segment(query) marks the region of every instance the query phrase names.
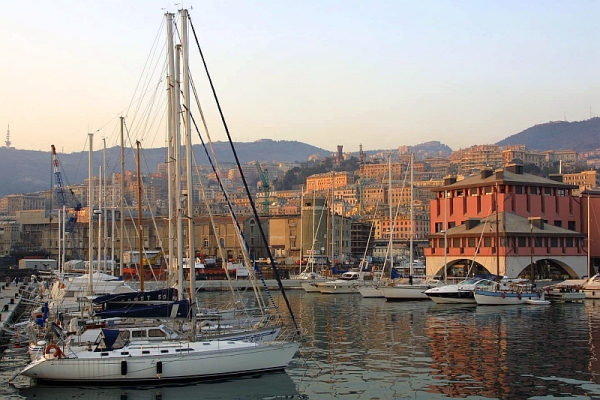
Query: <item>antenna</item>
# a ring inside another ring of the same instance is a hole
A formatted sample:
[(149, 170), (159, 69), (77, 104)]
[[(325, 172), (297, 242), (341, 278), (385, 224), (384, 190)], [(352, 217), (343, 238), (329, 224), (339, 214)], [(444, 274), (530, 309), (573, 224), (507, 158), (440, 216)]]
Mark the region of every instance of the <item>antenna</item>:
[(8, 123), (8, 126), (6, 136), (6, 140), (5, 142), (6, 148), (10, 148), (11, 147), (10, 134), (10, 126)]

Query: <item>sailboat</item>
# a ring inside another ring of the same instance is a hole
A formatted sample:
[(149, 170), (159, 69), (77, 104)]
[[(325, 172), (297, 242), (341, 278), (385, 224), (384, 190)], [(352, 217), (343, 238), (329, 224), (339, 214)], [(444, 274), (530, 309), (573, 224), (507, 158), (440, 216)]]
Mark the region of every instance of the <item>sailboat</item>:
[[(158, 310), (162, 313), (168, 313), (166, 320), (186, 321), (191, 318), (189, 337), (175, 340), (143, 341), (133, 340), (128, 336), (129, 330), (103, 328), (95, 341), (84, 347), (72, 346), (67, 343), (50, 344), (46, 346), (43, 357), (37, 358), (23, 369), (19, 374), (47, 382), (108, 384), (190, 380), (281, 370), (287, 366), (299, 348), (299, 343), (291, 341), (255, 342), (245, 340), (219, 339), (195, 340), (196, 312), (186, 312), (194, 307), (193, 298), (183, 300), (181, 288), (175, 300), (170, 297), (156, 302), (160, 307), (151, 310), (144, 306), (135, 307), (135, 313), (147, 314)], [(189, 151), (191, 151), (189, 91), (188, 40), (188, 22), (192, 24), (186, 9), (180, 11), (181, 21), (180, 31), (184, 79), (185, 114)], [(173, 14), (165, 13), (170, 44), (168, 48), (172, 48), (172, 36)], [(190, 278), (190, 295), (195, 296), (195, 280)], [(190, 241), (190, 251), (193, 255), (193, 234), (191, 230), (188, 235)], [(183, 271), (180, 267), (178, 286), (182, 286)], [(175, 82), (169, 79), (169, 87), (175, 87)], [(173, 77), (175, 71), (170, 69), (169, 77)], [(188, 164), (188, 176), (191, 176), (191, 168)], [(182, 239), (176, 241), (181, 248)], [(179, 260), (183, 259), (178, 249)], [(282, 290), (283, 296), (287, 303), (287, 298)], [(143, 280), (140, 286), (143, 292)], [(132, 301), (139, 299), (133, 296)], [(188, 162), (191, 158), (188, 152)], [(191, 186), (190, 178), (187, 184)], [(194, 209), (188, 204), (188, 209)]]
[[(414, 259), (413, 239), (414, 233), (413, 209), (414, 197), (414, 189), (413, 185), (414, 173), (414, 154), (411, 154), (410, 167), (411, 165), (411, 177), (410, 218), (411, 224), (410, 228), (409, 265), (409, 276), (407, 282), (402, 281), (393, 285), (382, 287), (381, 290), (387, 301), (402, 300), (425, 300), (429, 297), (423, 292), (435, 286), (442, 285), (442, 281), (435, 279), (423, 279), (419, 278), (418, 281), (413, 277)], [(395, 271), (392, 268), (392, 273)]]

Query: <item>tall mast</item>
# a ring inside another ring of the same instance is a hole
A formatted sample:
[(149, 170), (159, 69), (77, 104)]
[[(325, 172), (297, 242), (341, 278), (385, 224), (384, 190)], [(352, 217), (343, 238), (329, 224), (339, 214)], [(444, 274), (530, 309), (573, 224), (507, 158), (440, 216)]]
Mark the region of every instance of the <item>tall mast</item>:
[(499, 226), (500, 222), (499, 217), (498, 191), (498, 184), (496, 183), (495, 189), (495, 194), (494, 199), (496, 215), (495, 234), (495, 242), (496, 264), (496, 270), (497, 280), (500, 281), (500, 262), (499, 247), (500, 249), (499, 242)]
[(388, 158), (388, 190), (389, 222), (389, 231), (388, 254), (390, 258), (390, 276), (392, 276), (393, 264), (393, 257), (394, 259), (393, 250), (393, 229), (394, 225), (393, 216), (393, 206), (392, 177), (392, 155), (390, 151)]
[[(184, 125), (186, 132), (186, 157), (187, 177), (186, 181), (187, 185), (188, 239), (188, 247), (190, 292), (189, 297), (190, 305), (194, 310), (196, 292), (195, 275), (195, 248), (193, 196), (192, 153), (192, 145), (190, 109), (190, 87), (189, 70), (188, 17), (187, 10), (183, 9), (181, 14), (181, 18), (183, 57), (183, 63), (182, 67), (183, 71), (184, 86), (183, 90), (185, 106), (184, 115)], [(196, 334), (195, 317), (196, 313), (192, 311), (191, 337), (194, 341)]]
[(414, 231), (413, 210), (414, 200), (414, 189), (413, 185), (414, 173), (414, 153), (411, 153), (410, 162), (410, 169), (411, 167), (410, 174), (410, 244), (409, 248), (410, 253), (409, 260), (410, 264), (409, 268), (409, 272), (410, 282), (412, 282), (413, 269), (414, 255), (413, 243)]
[(124, 186), (125, 171), (124, 162), (124, 117), (120, 116), (120, 164), (121, 162), (120, 170), (121, 176), (120, 174), (119, 206), (120, 210), (119, 215), (119, 222), (120, 226), (119, 231), (119, 237), (120, 241), (119, 246), (119, 254), (120, 276), (123, 277), (124, 275), (124, 266), (123, 262), (124, 248), (124, 197), (125, 193)]
[(93, 173), (93, 133), (88, 133), (89, 143), (88, 172), (88, 208), (89, 212), (88, 219), (88, 261), (89, 265), (88, 278), (88, 294), (93, 294), (93, 245), (93, 209), (94, 193), (92, 181)]
[(140, 291), (143, 292), (144, 290), (144, 283), (145, 273), (143, 259), (143, 240), (142, 217), (142, 209), (141, 205), (142, 201), (142, 195), (140, 157), (140, 147), (141, 143), (138, 141), (136, 141), (137, 151), (137, 181), (138, 197), (137, 201), (138, 205), (137, 207), (138, 213), (138, 234), (139, 258), (138, 256), (139, 264), (139, 269)]
[[(102, 167), (103, 171), (102, 180), (102, 198), (104, 209), (102, 213), (103, 223), (103, 256), (102, 258), (103, 268), (106, 273), (107, 267), (107, 254), (108, 246), (107, 246), (109, 238), (108, 235), (108, 217), (106, 212), (107, 204), (107, 198), (106, 194), (107, 190), (107, 180), (106, 171), (107, 167), (106, 160), (106, 140), (107, 139), (103, 138), (103, 162)], [(111, 264), (110, 276), (114, 274)]]
[(588, 278), (591, 278), (594, 273), (591, 263), (591, 243), (590, 236), (591, 238), (590, 225), (590, 191), (589, 187), (586, 191), (587, 195), (587, 252), (588, 274)]
[[(177, 278), (178, 284), (178, 299), (183, 300), (183, 284), (184, 280), (183, 265), (183, 218), (181, 192), (181, 135), (179, 122), (175, 126), (175, 199), (177, 222), (177, 267), (178, 274)], [(178, 117), (180, 113), (180, 67), (181, 45), (176, 45), (175, 70), (175, 90), (176, 96), (174, 115)]]
[(168, 248), (168, 269), (167, 286), (172, 287), (175, 281), (174, 273), (175, 265), (174, 243), (176, 228), (176, 221), (174, 215), (174, 207), (173, 200), (175, 197), (173, 180), (175, 175), (174, 166), (175, 150), (174, 146), (175, 126), (178, 120), (178, 116), (174, 112), (174, 105), (177, 100), (176, 93), (174, 89), (174, 77), (175, 73), (174, 56), (173, 29), (173, 13), (165, 13), (167, 24), (168, 72), (167, 80), (168, 92), (168, 115), (167, 122), (168, 128), (167, 139), (168, 157), (167, 161), (168, 185), (168, 219), (169, 223)]

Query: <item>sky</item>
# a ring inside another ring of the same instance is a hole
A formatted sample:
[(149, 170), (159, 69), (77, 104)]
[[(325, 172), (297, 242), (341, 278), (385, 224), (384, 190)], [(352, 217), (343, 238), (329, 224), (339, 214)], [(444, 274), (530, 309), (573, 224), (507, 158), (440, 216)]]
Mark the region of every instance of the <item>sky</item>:
[[(70, 153), (89, 149), (88, 133), (94, 133), (94, 149), (119, 144), (119, 117), (124, 116), (128, 141), (140, 140), (145, 147), (165, 147), (165, 43), (164, 12), (188, 9), (233, 141), (250, 142), (261, 139), (295, 140), (333, 151), (341, 144), (345, 151), (388, 149), (438, 140), (455, 150), (478, 144), (494, 143), (534, 125), (556, 120), (579, 121), (600, 115), (600, 56), (599, 1), (500, 1), (286, 0), (212, 0), (173, 2), (149, 0), (55, 1), (31, 0), (25, 6), (4, 7), (0, 17), (0, 77), (0, 129), (8, 129), (13, 148), (47, 151), (53, 143), (59, 152)], [(190, 69), (208, 123), (211, 141), (227, 140), (211, 96), (193, 37), (190, 41)]]

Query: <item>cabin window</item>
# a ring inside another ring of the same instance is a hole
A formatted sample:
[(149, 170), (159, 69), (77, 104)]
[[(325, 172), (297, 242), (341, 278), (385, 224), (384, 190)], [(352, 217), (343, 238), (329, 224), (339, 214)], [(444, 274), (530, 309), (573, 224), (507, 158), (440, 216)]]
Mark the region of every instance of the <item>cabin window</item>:
[(148, 336), (151, 337), (164, 337), (166, 336), (164, 332), (162, 330), (158, 329), (149, 329), (148, 332)]
[(142, 350), (142, 354), (150, 354), (150, 351), (148, 350)]
[(160, 352), (163, 353), (167, 353), (170, 351), (167, 349), (161, 349)]
[(132, 331), (131, 334), (133, 338), (142, 338), (146, 337), (146, 331), (144, 330), (134, 330), (136, 331)]

